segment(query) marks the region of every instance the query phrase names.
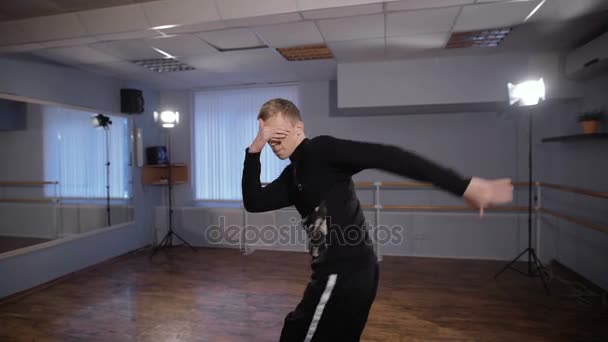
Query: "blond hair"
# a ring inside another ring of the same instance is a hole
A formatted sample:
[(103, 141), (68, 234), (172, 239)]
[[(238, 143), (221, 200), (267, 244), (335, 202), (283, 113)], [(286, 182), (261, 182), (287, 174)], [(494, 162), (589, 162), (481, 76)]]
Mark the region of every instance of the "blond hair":
[(270, 100), (263, 104), (260, 110), (258, 115), (258, 119), (262, 119), (264, 121), (281, 113), (283, 117), (289, 120), (294, 124), (302, 120), (301, 118), (300, 111), (296, 105), (292, 102), (286, 99), (280, 98), (276, 98)]

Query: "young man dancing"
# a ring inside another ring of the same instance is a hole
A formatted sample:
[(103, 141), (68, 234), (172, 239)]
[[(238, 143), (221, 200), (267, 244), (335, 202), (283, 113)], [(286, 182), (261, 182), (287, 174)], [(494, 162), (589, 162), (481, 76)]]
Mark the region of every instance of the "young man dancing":
[[(487, 180), (476, 177), (466, 178), (419, 155), (395, 146), (339, 139), (329, 136), (320, 136), (310, 139), (306, 138), (299, 109), (290, 101), (283, 99), (273, 99), (263, 105), (258, 115), (259, 127), (258, 135), (246, 150), (242, 180), (242, 192), (245, 209), (250, 212), (264, 212), (294, 205), (302, 218), (302, 224), (308, 235), (312, 274), (301, 301), (285, 318), (280, 340), (284, 342), (313, 341), (359, 341), (378, 287), (379, 268), (362, 209), (356, 194), (352, 176), (365, 169), (379, 169), (417, 180), (431, 183), (438, 188), (463, 198), (483, 214), (483, 210), (491, 205), (511, 202), (513, 190), (511, 179)], [(262, 188), (260, 181), (260, 153), (267, 143), (279, 159), (289, 158), (291, 162), (274, 181)]]

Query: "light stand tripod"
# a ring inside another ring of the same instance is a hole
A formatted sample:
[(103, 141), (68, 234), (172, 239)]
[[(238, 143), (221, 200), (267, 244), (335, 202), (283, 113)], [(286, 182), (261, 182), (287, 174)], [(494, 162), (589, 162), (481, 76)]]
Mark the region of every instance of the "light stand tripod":
[[(529, 143), (528, 164), (529, 168), (528, 187), (528, 247), (525, 249), (510, 262), (501, 269), (493, 278), (497, 278), (505, 271), (510, 268), (528, 277), (534, 277), (539, 276), (548, 295), (549, 293), (549, 288), (545, 276), (545, 268), (536, 253), (534, 248), (532, 246), (532, 197), (532, 147), (533, 140), (532, 138), (533, 128), (532, 111), (531, 109), (527, 112), (529, 119)], [(513, 264), (519, 260), (524, 254), (527, 254), (527, 271), (525, 272), (513, 267)]]
[(169, 247), (173, 246), (173, 236), (180, 240), (185, 245), (189, 247), (194, 251), (196, 251), (193, 246), (186, 241), (178, 234), (173, 230), (173, 216), (172, 193), (172, 166), (170, 158), (170, 132), (167, 132), (167, 155), (168, 171), (167, 175), (168, 189), (168, 195), (169, 217), (169, 230), (161, 241), (154, 249), (152, 255), (155, 255), (158, 250), (162, 248)]
[(109, 129), (112, 122), (110, 118), (101, 114), (97, 114), (97, 115), (93, 117), (93, 127), (103, 127), (105, 134), (106, 164), (105, 162), (106, 170), (106, 208), (107, 226), (111, 226), (111, 216), (110, 193), (110, 162), (109, 139)]
[(107, 226), (111, 226), (111, 216), (110, 193), (110, 167), (109, 144), (109, 126), (104, 126), (105, 133), (106, 153), (106, 208), (107, 222)]

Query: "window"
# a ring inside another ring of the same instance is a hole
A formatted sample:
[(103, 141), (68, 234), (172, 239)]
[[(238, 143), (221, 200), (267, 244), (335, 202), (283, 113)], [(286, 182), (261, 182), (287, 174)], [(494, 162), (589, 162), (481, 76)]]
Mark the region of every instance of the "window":
[[(44, 173), (45, 179), (59, 181), (58, 191), (60, 196), (66, 198), (106, 198), (106, 131), (102, 128), (95, 128), (92, 124), (92, 117), (96, 114), (82, 111), (51, 106), (41, 106), (43, 122), (44, 160)], [(110, 170), (110, 197), (124, 199), (130, 197), (129, 184), (130, 175), (129, 158), (129, 143), (130, 139), (128, 119), (120, 116), (109, 116), (113, 122), (108, 131), (108, 138)], [(46, 191), (46, 196), (55, 196), (54, 189), (50, 187)]]
[[(267, 101), (274, 98), (286, 98), (298, 106), (298, 86), (276, 86), (238, 89), (218, 90), (199, 92), (195, 94), (193, 139), (195, 196), (196, 200), (242, 200), (241, 189), (241, 180), (245, 150), (256, 136), (258, 131), (258, 123), (256, 119), (260, 108)], [(283, 169), (289, 164), (289, 160), (281, 160), (276, 157), (269, 148), (264, 148), (261, 157), (261, 182), (270, 182), (278, 177)]]

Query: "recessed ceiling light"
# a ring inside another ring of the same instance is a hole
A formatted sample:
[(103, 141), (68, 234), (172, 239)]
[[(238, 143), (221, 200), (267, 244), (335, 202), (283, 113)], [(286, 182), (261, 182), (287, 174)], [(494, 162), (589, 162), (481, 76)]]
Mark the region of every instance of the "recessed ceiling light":
[(185, 64), (174, 58), (162, 58), (160, 59), (152, 59), (136, 60), (131, 62), (136, 64), (158, 73), (173, 72), (184, 71), (195, 70), (195, 68), (189, 65)]
[(446, 46), (447, 49), (457, 48), (480, 47), (497, 47), (509, 34), (512, 30), (512, 28), (496, 28), (494, 29), (490, 29), (465, 32), (454, 32), (451, 36)]
[(283, 57), (289, 61), (315, 60), (320, 59), (332, 59), (333, 55), (327, 46), (323, 44), (319, 44), (315, 45), (311, 45), (299, 46), (283, 48), (277, 48), (277, 50)]

